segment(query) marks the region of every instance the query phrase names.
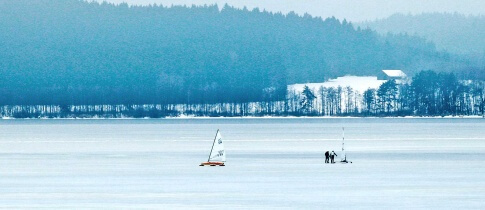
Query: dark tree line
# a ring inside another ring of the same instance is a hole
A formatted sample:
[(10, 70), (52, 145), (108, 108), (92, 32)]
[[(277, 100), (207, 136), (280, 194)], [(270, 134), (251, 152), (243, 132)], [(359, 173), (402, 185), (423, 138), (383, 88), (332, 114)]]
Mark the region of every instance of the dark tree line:
[[(459, 80), (454, 73), (437, 73), (434, 71), (421, 71), (409, 80), (395, 81), (397, 80), (389, 80), (380, 85), (379, 89), (369, 89), (361, 93), (352, 89), (351, 87), (322, 87), (317, 90), (309, 90), (307, 86), (302, 93), (290, 91), (288, 99), (290, 104), (294, 104), (289, 111), (295, 115), (336, 116), (450, 116), (473, 115), (484, 115), (485, 105), (485, 81), (479, 80)], [(305, 106), (295, 106), (294, 100), (305, 101), (309, 99), (313, 99), (315, 106), (310, 108), (311, 112), (308, 112), (309, 108)], [(309, 92), (317, 92), (318, 97), (314, 99)]]
[[(437, 52), (433, 44), (416, 37), (404, 35), (381, 36), (370, 30), (354, 29), (351, 23), (333, 18), (323, 19), (305, 15), (271, 13), (255, 9), (251, 11), (224, 6), (220, 10), (218, 6), (166, 7), (160, 5), (140, 6), (117, 5), (73, 0), (16, 0), (0, 2), (0, 105), (11, 107), (15, 105), (32, 107), (19, 113), (41, 112), (52, 113), (53, 107), (61, 107), (65, 111), (110, 113), (120, 111), (129, 116), (137, 116), (150, 110), (156, 116), (172, 115), (182, 109), (187, 113), (207, 113), (235, 115), (245, 115), (256, 110), (269, 114), (294, 112), (292, 103), (286, 103), (287, 85), (292, 83), (315, 82), (347, 74), (362, 75), (375, 75), (382, 69), (389, 68), (412, 69), (434, 69), (451, 70), (472, 69), (467, 60), (459, 59), (446, 53)], [(343, 111), (332, 105), (326, 112), (337, 115), (355, 112), (358, 103), (353, 103)], [(307, 105), (305, 113), (313, 113), (314, 109)], [(343, 93), (344, 89), (338, 89), (329, 94)], [(157, 104), (160, 106), (146, 107), (142, 104)], [(173, 104), (185, 104), (181, 108)]]
[[(263, 100), (259, 102), (229, 103), (174, 104), (116, 105), (17, 105), (0, 107), (0, 116), (20, 118), (55, 117), (108, 117), (112, 118), (127, 117), (141, 118), (146, 117), (152, 118), (184, 116), (283, 116), (377, 116), (381, 117), (390, 116), (447, 116), (480, 115), (485, 116), (485, 81), (460, 80), (452, 73), (437, 73), (433, 71), (421, 71), (410, 80), (397, 81), (389, 80), (380, 85), (379, 89), (369, 89), (361, 93), (349, 87), (321, 87), (317, 90), (313, 90), (306, 86), (301, 90), (289, 90), (285, 100)], [(268, 95), (272, 90), (267, 90)]]

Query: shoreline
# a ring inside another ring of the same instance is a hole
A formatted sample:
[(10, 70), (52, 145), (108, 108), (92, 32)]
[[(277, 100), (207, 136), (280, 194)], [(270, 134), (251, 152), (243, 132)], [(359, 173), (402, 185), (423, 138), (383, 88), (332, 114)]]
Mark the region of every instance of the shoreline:
[(367, 117), (345, 116), (265, 116), (257, 117), (253, 116), (233, 117), (217, 117), (195, 116), (181, 116), (175, 117), (153, 118), (135, 118), (131, 117), (111, 118), (96, 117), (80, 118), (49, 118), (45, 117), (41, 118), (20, 118), (4, 117), (0, 118), (0, 120), (164, 120), (168, 119), (173, 120), (196, 119), (254, 119), (367, 119), (365, 118), (372, 119), (485, 119), (485, 116), (475, 115), (469, 116), (402, 116), (394, 117), (390, 116), (382, 117), (371, 116)]

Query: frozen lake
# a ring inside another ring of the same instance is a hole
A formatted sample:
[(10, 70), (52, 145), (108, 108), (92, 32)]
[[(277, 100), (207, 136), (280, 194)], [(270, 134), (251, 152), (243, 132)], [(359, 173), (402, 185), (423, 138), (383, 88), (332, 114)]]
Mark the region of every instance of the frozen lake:
[[(124, 209), (128, 208), (181, 209), (253, 208), (262, 209), (338, 209), (342, 208), (385, 209), (395, 208), (402, 209), (416, 208), (429, 209), (485, 209), (485, 119), (304, 119), (174, 119), (152, 120), (0, 120), (0, 208), (77, 208)], [(217, 129), (221, 130), (227, 152), (227, 163), (225, 167), (198, 167), (199, 163), (207, 160), (214, 136)], [(346, 146), (348, 159), (354, 164), (324, 164), (324, 150), (334, 150), (340, 155), (342, 125), (346, 130)]]

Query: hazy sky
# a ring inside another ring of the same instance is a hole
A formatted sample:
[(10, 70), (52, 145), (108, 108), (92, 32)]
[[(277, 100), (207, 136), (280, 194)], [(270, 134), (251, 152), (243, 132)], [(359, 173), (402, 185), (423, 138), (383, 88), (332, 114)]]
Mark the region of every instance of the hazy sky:
[(345, 18), (352, 21), (373, 20), (377, 18), (384, 18), (396, 13), (406, 13), (416, 14), (426, 12), (458, 12), (464, 14), (485, 14), (485, 0), (106, 0), (110, 2), (118, 3), (125, 2), (132, 4), (140, 4), (161, 3), (167, 6), (174, 4), (186, 4), (190, 5), (195, 4), (212, 4), (216, 3), (221, 6), (226, 3), (238, 7), (246, 6), (250, 9), (257, 7), (272, 11), (281, 11), (285, 13), (290, 11), (294, 11), (301, 14), (306, 12), (315, 16), (320, 16), (325, 17), (334, 16), (341, 19)]

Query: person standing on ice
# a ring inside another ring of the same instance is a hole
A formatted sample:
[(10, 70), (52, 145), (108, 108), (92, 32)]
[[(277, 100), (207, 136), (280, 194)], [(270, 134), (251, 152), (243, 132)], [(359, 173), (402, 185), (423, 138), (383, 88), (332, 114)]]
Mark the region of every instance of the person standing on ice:
[(330, 155), (329, 151), (326, 151), (325, 154), (325, 163), (329, 163), (329, 159)]
[(330, 159), (332, 164), (336, 163), (334, 161), (335, 156), (338, 156), (333, 150), (330, 154)]

